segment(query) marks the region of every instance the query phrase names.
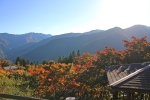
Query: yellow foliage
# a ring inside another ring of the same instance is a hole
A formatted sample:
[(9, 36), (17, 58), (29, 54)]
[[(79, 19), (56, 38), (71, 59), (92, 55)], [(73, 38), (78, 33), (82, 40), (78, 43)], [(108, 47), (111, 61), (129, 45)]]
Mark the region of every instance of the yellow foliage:
[(10, 72), (2, 69), (1, 71), (0, 69), (0, 78), (2, 76), (6, 76), (10, 74)]

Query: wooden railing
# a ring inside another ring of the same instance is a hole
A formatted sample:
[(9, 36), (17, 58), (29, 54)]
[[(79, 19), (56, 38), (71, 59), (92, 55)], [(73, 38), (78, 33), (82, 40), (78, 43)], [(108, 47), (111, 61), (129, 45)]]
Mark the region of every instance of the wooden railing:
[(20, 100), (48, 100), (46, 99), (36, 98), (28, 97), (20, 96), (16, 95), (4, 94), (0, 93), (0, 98), (6, 98)]

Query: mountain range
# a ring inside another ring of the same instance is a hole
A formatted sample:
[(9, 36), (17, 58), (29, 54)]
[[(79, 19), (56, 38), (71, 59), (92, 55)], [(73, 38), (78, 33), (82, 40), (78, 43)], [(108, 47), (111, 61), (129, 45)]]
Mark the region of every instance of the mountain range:
[(37, 33), (32, 32), (28, 33), (19, 35), (17, 35), (6, 33), (0, 33), (0, 47), (1, 51), (5, 53), (7, 55), (8, 55), (14, 52), (19, 51), (19, 50), (27, 47), (35, 43), (47, 38), (51, 37), (51, 35), (46, 35), (41, 33)]
[[(60, 55), (60, 57), (65, 56), (67, 56), (73, 51), (77, 52), (77, 50), (80, 50), (80, 53), (88, 52), (92, 53), (96, 53), (97, 50), (103, 50), (104, 46), (112, 47), (118, 50), (123, 50), (124, 46), (122, 40), (131, 40), (131, 37), (134, 36), (138, 38), (140, 38), (144, 36), (147, 36), (147, 40), (150, 41), (150, 27), (142, 25), (135, 25), (128, 28), (124, 29), (117, 27), (112, 28), (107, 30), (93, 30), (89, 32), (81, 33), (70, 33), (53, 36), (49, 35), (40, 34), (32, 33), (32, 35), (26, 34), (22, 35), (18, 38), (8, 38), (9, 34), (7, 33), (0, 34), (0, 46), (3, 47), (3, 51), (9, 60), (15, 61), (16, 57), (20, 56), (21, 57), (27, 59), (31, 61), (37, 61), (41, 62), (44, 60), (57, 60)], [(15, 37), (15, 36), (16, 35), (12, 36)]]

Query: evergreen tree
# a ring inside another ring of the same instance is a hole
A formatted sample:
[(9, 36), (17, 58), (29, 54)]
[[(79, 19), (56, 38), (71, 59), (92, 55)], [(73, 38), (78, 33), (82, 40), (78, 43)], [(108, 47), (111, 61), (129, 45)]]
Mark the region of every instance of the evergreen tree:
[(75, 51), (72, 52), (72, 53), (73, 58), (74, 57), (76, 56)]
[(49, 61), (43, 60), (42, 64), (48, 64), (48, 62)]
[(59, 55), (57, 62), (61, 63), (62, 61), (61, 57)]
[(80, 51), (78, 50), (77, 52), (77, 56), (80, 56)]
[(68, 61), (66, 62), (71, 63), (73, 62), (73, 56), (71, 52), (68, 58)]
[(33, 65), (33, 62), (31, 62), (30, 65)]
[(20, 65), (21, 59), (22, 58), (18, 57), (17, 56), (15, 64), (18, 65)]
[(38, 65), (38, 61), (37, 60), (36, 65)]
[(26, 64), (27, 64), (25, 59), (23, 57), (22, 60), (22, 66), (26, 66)]
[(66, 57), (65, 56), (63, 64), (64, 63), (68, 63), (68, 57)]
[[(75, 51), (72, 51), (69, 55), (68, 57), (63, 57), (65, 56), (61, 57), (58, 57), (58, 58), (57, 62), (62, 63), (76, 63), (76, 55)], [(80, 56), (80, 51), (78, 49), (77, 56)]]
[(61, 60), (61, 63), (64, 63), (65, 61), (65, 57), (63, 56)]
[(72, 53), (73, 58), (72, 56), (72, 62), (75, 63), (77, 61), (75, 59), (76, 55), (74, 51)]
[(30, 64), (30, 61), (28, 60), (26, 60), (26, 64)]

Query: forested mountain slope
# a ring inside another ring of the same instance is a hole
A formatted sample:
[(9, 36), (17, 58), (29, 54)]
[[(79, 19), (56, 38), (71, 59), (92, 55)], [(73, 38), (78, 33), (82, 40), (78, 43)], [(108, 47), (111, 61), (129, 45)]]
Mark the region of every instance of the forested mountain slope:
[(134, 25), (134, 26), (124, 29), (118, 28), (120, 27), (115, 27), (108, 30), (103, 31), (101, 30), (93, 30), (89, 32), (82, 33), (71, 33), (54, 36), (51, 37), (43, 40), (34, 44), (27, 45), (26, 47), (20, 47), (24, 49), (22, 49), (12, 54), (9, 58), (10, 59), (14, 61), (15, 60), (17, 56), (24, 57), (22, 58), (28, 59), (32, 61), (38, 61), (40, 62), (44, 60), (52, 60), (50, 59), (57, 60), (58, 58), (58, 56), (68, 56), (70, 52), (80, 50), (80, 53), (87, 52), (94, 53), (98, 50), (103, 50), (104, 46), (113, 47), (118, 50), (123, 50), (124, 48), (124, 46), (122, 40), (130, 40), (132, 36), (134, 36), (138, 38), (140, 38), (144, 36), (147, 36), (147, 40), (150, 41), (150, 31), (149, 27), (142, 25)]
[(122, 50), (124, 49), (122, 41), (122, 39), (124, 39), (128, 40), (128, 38), (125, 34), (125, 31), (123, 29), (116, 27), (109, 30), (103, 32), (95, 33), (87, 35), (83, 35), (76, 37), (68, 37), (55, 39), (37, 48), (32, 50), (26, 54), (22, 56), (23, 58), (28, 59), (32, 61), (37, 61), (41, 62), (43, 60), (51, 60), (49, 59), (57, 60), (58, 58), (58, 56), (65, 56), (69, 55), (70, 52), (74, 50), (75, 51), (80, 50), (81, 53), (86, 52), (95, 53), (97, 50), (102, 49), (106, 46), (113, 47), (117, 49), (121, 49)]
[(41, 40), (40, 42), (34, 43), (28, 43), (27, 45), (21, 46), (17, 48), (15, 48), (11, 50), (8, 50), (10, 51), (6, 53), (8, 57), (8, 59), (12, 59), (10, 60), (16, 59), (17, 56), (19, 56), (23, 55), (36, 48), (49, 42), (55, 39), (63, 38), (68, 37), (77, 37), (82, 35), (86, 35), (99, 32), (102, 32), (102, 30), (91, 30), (93, 31), (86, 32), (82, 34), (80, 33), (69, 33), (58, 35), (53, 36), (49, 38)]

